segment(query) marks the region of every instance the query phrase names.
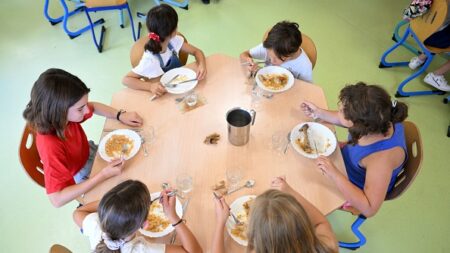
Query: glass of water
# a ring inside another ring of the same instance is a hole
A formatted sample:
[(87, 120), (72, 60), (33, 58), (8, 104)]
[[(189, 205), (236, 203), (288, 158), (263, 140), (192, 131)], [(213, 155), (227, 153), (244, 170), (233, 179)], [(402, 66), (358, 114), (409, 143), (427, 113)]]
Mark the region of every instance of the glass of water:
[(183, 174), (178, 175), (176, 179), (176, 183), (177, 187), (182, 193), (182, 197), (185, 197), (187, 193), (189, 193), (193, 188), (193, 181), (192, 177), (185, 173), (181, 173)]
[(240, 182), (242, 178), (241, 168), (228, 168), (226, 172), (227, 182), (228, 186), (228, 190), (232, 190), (236, 189), (239, 185)]
[(287, 138), (285, 132), (281, 131), (276, 131), (272, 136), (272, 149), (276, 154), (281, 155), (288, 144), (287, 142)]

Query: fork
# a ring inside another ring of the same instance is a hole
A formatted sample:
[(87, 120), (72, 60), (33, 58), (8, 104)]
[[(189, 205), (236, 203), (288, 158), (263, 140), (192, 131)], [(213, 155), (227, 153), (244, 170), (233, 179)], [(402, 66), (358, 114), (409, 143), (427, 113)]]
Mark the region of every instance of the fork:
[(162, 85), (166, 87), (169, 88), (173, 88), (171, 86), (171, 82), (175, 80), (180, 74), (177, 74), (166, 83)]
[[(168, 197), (172, 197), (172, 196), (176, 195), (178, 190), (176, 189), (173, 190), (167, 194)], [(152, 200), (150, 201), (153, 202), (159, 200), (162, 196), (161, 194), (160, 196), (159, 196)]]
[(239, 220), (231, 211), (230, 209), (230, 215), (233, 219), (236, 225), (240, 225), (245, 224)]
[(190, 79), (179, 82), (174, 84), (170, 84), (170, 86), (166, 86), (166, 87), (171, 88), (175, 88), (180, 84), (190, 82), (199, 80), (196, 78), (192, 78), (194, 79)]

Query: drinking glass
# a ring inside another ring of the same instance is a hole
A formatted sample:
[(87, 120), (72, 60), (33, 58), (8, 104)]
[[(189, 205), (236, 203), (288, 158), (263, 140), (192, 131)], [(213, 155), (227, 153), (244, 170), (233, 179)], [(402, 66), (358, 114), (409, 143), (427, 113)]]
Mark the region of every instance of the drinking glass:
[(228, 168), (226, 172), (227, 182), (228, 186), (228, 190), (232, 190), (237, 188), (239, 185), (240, 180), (241, 182), (242, 176), (241, 169), (239, 168)]
[(281, 131), (276, 131), (272, 136), (272, 150), (276, 153), (280, 155), (283, 153), (285, 148), (287, 144), (287, 138), (285, 132)]
[(177, 188), (182, 192), (182, 197), (185, 197), (187, 193), (189, 193), (193, 188), (193, 181), (192, 177), (185, 173), (181, 173), (183, 174), (178, 175), (176, 179)]

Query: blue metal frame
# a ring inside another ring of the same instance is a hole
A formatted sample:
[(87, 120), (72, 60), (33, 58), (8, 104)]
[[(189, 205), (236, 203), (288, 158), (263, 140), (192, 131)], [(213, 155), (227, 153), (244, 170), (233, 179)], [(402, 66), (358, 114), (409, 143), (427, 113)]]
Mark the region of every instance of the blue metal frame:
[[(181, 2), (174, 0), (162, 0), (162, 2), (176, 6), (177, 7), (182, 8), (188, 10), (189, 0), (185, 0), (182, 2)], [(161, 1), (157, 0), (154, 0), (155, 4), (160, 5), (161, 3)]]
[[(409, 21), (407, 20), (401, 20), (395, 27), (392, 39), (396, 42), (398, 42), (404, 36), (400, 36), (399, 31), (401, 27), (405, 25), (409, 25)], [(418, 55), (421, 54), (421, 51), (416, 48), (405, 41), (404, 42), (402, 45), (414, 54)]]
[[(62, 6), (64, 11), (63, 20), (63, 28), (67, 35), (72, 39), (91, 29), (91, 25), (87, 25), (75, 31), (71, 31), (68, 27), (68, 21), (69, 17), (73, 15), (75, 13), (71, 13), (69, 10), (65, 0), (60, 0), (60, 2)], [(102, 18), (93, 23), (93, 27), (94, 26), (105, 23), (103, 18)], [(77, 5), (77, 9), (79, 8), (85, 12), (86, 8), (83, 3), (81, 3)]]
[(355, 250), (366, 244), (366, 239), (365, 237), (359, 229), (359, 228), (366, 219), (367, 218), (363, 215), (359, 215), (357, 219), (354, 222), (351, 227), (351, 229), (356, 237), (358, 238), (358, 242), (347, 243), (349, 242), (343, 242), (339, 241), (339, 247), (348, 249), (353, 250)]
[(90, 27), (94, 43), (99, 53), (101, 53), (103, 49), (103, 40), (106, 29), (104, 26), (102, 26), (99, 40), (97, 40), (95, 33), (94, 27), (97, 23), (93, 23), (89, 13), (92, 12), (110, 10), (119, 10), (120, 12), (120, 25), (123, 29), (124, 25), (123, 16), (123, 10), (126, 9), (128, 13), (132, 31), (133, 39), (135, 41), (139, 38), (140, 34), (140, 30), (141, 24), (139, 24), (137, 34), (136, 34), (134, 26), (134, 23), (130, 8), (128, 3), (123, 4), (115, 6), (105, 6), (89, 8), (87, 7), (85, 8), (85, 12), (87, 16), (89, 23), (88, 30)]
[[(56, 18), (52, 18), (48, 13), (49, 5), (50, 0), (45, 0), (44, 5), (44, 10), (43, 10), (45, 18), (52, 24), (50, 25), (55, 25), (63, 21), (64, 15), (60, 16)], [(68, 12), (67, 16), (71, 16), (84, 10), (82, 6), (79, 6), (72, 11)], [(75, 0), (71, 0), (78, 3), (82, 3), (82, 1)]]
[(397, 90), (396, 97), (404, 97), (422, 95), (441, 95), (446, 93), (439, 90), (435, 90), (415, 91), (407, 92), (403, 90), (407, 83), (421, 74), (425, 71), (431, 62), (434, 56), (434, 54), (429, 51), (420, 41), (416, 35), (409, 26), (408, 26), (402, 38), (390, 48), (382, 54), (381, 60), (378, 68), (384, 68), (402, 66), (407, 66), (409, 62), (387, 62), (386, 59), (389, 54), (401, 45), (404, 45), (407, 38), (411, 35), (420, 48), (427, 58), (425, 62), (422, 67), (404, 80), (400, 83)]

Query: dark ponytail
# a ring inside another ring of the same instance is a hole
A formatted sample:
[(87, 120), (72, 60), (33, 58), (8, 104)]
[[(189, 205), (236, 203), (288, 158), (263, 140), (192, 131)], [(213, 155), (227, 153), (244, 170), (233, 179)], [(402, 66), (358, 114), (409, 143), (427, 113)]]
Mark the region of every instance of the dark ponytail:
[(155, 54), (159, 54), (162, 50), (161, 43), (163, 42), (176, 30), (178, 22), (178, 16), (175, 10), (170, 6), (166, 4), (161, 4), (150, 9), (147, 15), (146, 24), (149, 34), (154, 34), (145, 45), (145, 49)]
[(353, 85), (347, 85), (340, 91), (339, 99), (343, 107), (343, 112), (345, 119), (352, 121), (353, 126), (349, 128), (349, 132), (352, 137), (350, 143), (357, 144), (360, 138), (369, 134), (376, 134), (380, 133), (386, 135), (392, 124), (401, 122), (407, 117), (408, 109), (407, 105), (405, 103), (396, 101), (397, 100), (391, 101), (390, 95), (381, 86), (375, 85), (368, 85), (362, 82), (359, 82)]
[(408, 107), (405, 103), (397, 101), (395, 106), (392, 107), (391, 112), (391, 122), (395, 124), (396, 123), (402, 122), (407, 118), (408, 114)]

